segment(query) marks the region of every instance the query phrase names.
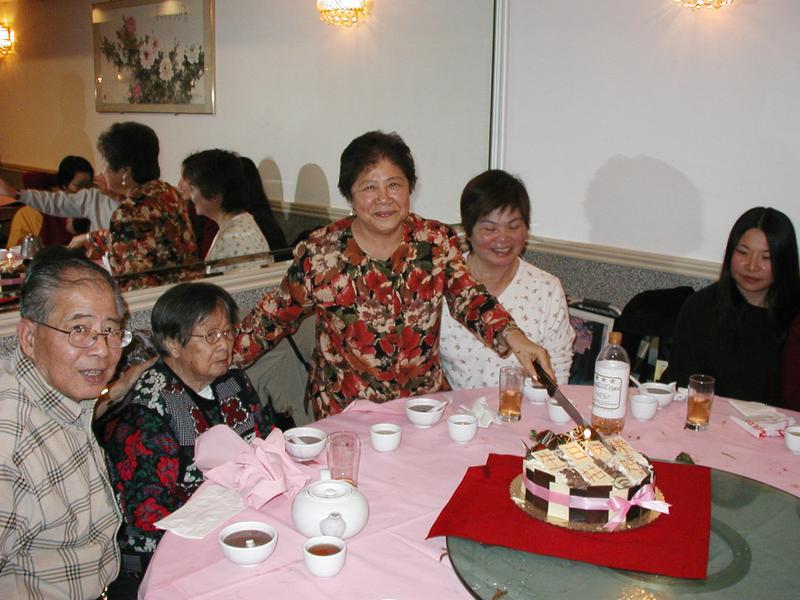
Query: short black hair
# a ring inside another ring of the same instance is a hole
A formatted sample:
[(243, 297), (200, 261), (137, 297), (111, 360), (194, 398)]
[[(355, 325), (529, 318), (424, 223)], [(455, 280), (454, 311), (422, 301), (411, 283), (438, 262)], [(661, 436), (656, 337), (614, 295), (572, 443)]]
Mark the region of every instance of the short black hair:
[(467, 238), (471, 237), (474, 228), (479, 219), (498, 209), (518, 210), (528, 228), (530, 224), (530, 202), (528, 193), (522, 180), (502, 170), (492, 169), (483, 172), (470, 180), (466, 185), (461, 196), (460, 207), (461, 219)]
[(133, 179), (138, 185), (160, 178), (160, 168), (158, 163), (159, 149), (159, 140), (153, 129), (143, 124), (135, 122), (116, 122), (98, 137), (98, 149), (109, 166), (114, 172), (129, 165)]
[(212, 199), (219, 193), (221, 200), (221, 210), (225, 213), (238, 213), (247, 210), (247, 200), (244, 189), (244, 178), (242, 165), (239, 157), (236, 153), (219, 149), (210, 149), (191, 154), (185, 158), (182, 164), (182, 175), (190, 184), (196, 187), (205, 198)]
[(127, 316), (127, 307), (117, 284), (110, 273), (86, 257), (82, 249), (70, 249), (59, 244), (45, 247), (38, 251), (28, 267), (21, 290), (20, 317), (46, 323), (53, 308), (53, 297), (61, 290), (81, 284), (92, 282), (107, 286), (113, 292), (118, 313), (125, 320)]
[(156, 301), (151, 313), (151, 327), (155, 346), (162, 357), (168, 355), (166, 340), (170, 339), (175, 340), (184, 346), (189, 342), (193, 328), (212, 314), (217, 307), (222, 308), (232, 324), (238, 323), (238, 308), (235, 301), (227, 291), (217, 285), (202, 282), (198, 283), (181, 283), (168, 290)]
[(378, 130), (365, 133), (351, 141), (341, 155), (338, 188), (342, 194), (348, 201), (352, 201), (352, 187), (360, 175), (368, 168), (375, 165), (383, 159), (387, 159), (401, 169), (409, 183), (409, 191), (413, 192), (417, 179), (414, 160), (409, 147), (397, 132), (387, 133)]
[(94, 170), (91, 164), (88, 160), (80, 156), (69, 155), (63, 158), (59, 165), (57, 175), (57, 183), (59, 187), (64, 188), (70, 184), (78, 172), (85, 172), (89, 174), (92, 179), (94, 176)]

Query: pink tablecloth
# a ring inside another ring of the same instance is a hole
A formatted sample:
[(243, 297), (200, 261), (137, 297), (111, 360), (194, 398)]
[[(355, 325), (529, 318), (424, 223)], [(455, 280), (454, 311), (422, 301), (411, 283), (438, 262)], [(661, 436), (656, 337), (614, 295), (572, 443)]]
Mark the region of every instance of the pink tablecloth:
[[(189, 540), (167, 533), (160, 543), (139, 594), (146, 599), (293, 599), (382, 599), (411, 600), (471, 598), (446, 559), (444, 538), (425, 539), (427, 532), (461, 480), (467, 467), (485, 463), (489, 452), (521, 455), (528, 430), (551, 428), (561, 432), (569, 426), (549, 423), (545, 406), (524, 405), (522, 422), (481, 428), (473, 441), (464, 445), (450, 441), (444, 421), (429, 429), (416, 429), (405, 418), (402, 399), (369, 410), (369, 404), (324, 420), (315, 425), (328, 432), (347, 429), (358, 433), (363, 443), (358, 487), (370, 501), (370, 520), (359, 534), (348, 541), (348, 560), (340, 575), (329, 579), (312, 577), (301, 560), (303, 537), (291, 527), (291, 503), (285, 496), (274, 499), (258, 511), (246, 509), (233, 520), (263, 519), (277, 527), (280, 538), (275, 553), (265, 562), (253, 568), (237, 567), (222, 556), (213, 533), (201, 541)], [(800, 496), (800, 458), (788, 452), (781, 438), (754, 439), (727, 418), (734, 412), (724, 399), (716, 399), (708, 432), (684, 431), (685, 403), (674, 403), (658, 413), (652, 422), (640, 423), (629, 417), (624, 432), (635, 448), (655, 458), (672, 459), (680, 452), (688, 452), (698, 463), (748, 476)], [(369, 426), (378, 422), (395, 422), (403, 425), (403, 441), (397, 452), (384, 454), (373, 451), (369, 443)], [(452, 401), (446, 413), (451, 414), (460, 403), (471, 405), (482, 394), (496, 407), (496, 388), (437, 394)], [(564, 391), (588, 417), (591, 398), (591, 387), (565, 386)]]

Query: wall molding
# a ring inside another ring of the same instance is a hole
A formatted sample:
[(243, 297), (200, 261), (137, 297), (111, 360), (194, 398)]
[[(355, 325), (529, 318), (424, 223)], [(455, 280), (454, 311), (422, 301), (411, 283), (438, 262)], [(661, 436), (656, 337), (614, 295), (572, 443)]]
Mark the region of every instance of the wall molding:
[(291, 217), (298, 216), (328, 219), (332, 222), (349, 216), (351, 213), (349, 208), (343, 208), (310, 204), (299, 202), (289, 202), (277, 200), (269, 200), (270, 207), (278, 213)]
[(533, 236), (528, 236), (527, 249), (533, 252), (569, 257), (601, 263), (605, 263), (668, 273), (689, 277), (695, 277), (714, 281), (718, 278), (721, 265), (715, 262), (672, 256), (601, 245), (567, 241)]

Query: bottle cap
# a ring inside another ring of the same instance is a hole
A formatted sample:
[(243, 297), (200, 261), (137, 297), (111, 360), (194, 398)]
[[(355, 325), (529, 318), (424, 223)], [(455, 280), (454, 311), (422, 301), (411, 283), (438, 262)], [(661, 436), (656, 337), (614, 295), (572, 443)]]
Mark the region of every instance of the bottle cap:
[(622, 334), (623, 333), (614, 331), (609, 334), (609, 343), (612, 344), (621, 345), (622, 341)]

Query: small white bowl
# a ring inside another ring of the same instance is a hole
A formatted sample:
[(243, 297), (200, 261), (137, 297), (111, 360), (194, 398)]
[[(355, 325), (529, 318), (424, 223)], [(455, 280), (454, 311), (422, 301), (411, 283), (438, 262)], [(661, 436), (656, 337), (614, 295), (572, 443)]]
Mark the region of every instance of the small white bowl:
[[(256, 521), (242, 521), (230, 525), (222, 529), (218, 537), (219, 545), (224, 555), (233, 562), (241, 566), (253, 566), (266, 560), (273, 552), (277, 544), (278, 534), (274, 527), (264, 522)], [(234, 544), (230, 536), (239, 532), (256, 533), (252, 535), (242, 535)], [(259, 534), (265, 534), (271, 538), (267, 541), (259, 539)]]
[(399, 425), (391, 423), (379, 423), (371, 426), (370, 431), (370, 439), (372, 447), (377, 451), (382, 452), (391, 452), (398, 448), (401, 441), (402, 431)]
[(549, 396), (547, 390), (544, 386), (534, 385), (530, 378), (526, 378), (523, 387), (523, 396), (532, 404), (543, 404), (548, 400)]
[(439, 421), (444, 413), (445, 408), (447, 403), (442, 401), (429, 398), (413, 398), (406, 401), (405, 406), (405, 411), (408, 418), (415, 426), (422, 428), (426, 428), (431, 426)]
[(551, 421), (558, 423), (565, 423), (571, 421), (571, 419), (567, 412), (559, 405), (557, 401), (551, 399), (548, 403), (548, 415)]
[(658, 408), (663, 408), (670, 404), (673, 400), (675, 395), (675, 389), (674, 384), (668, 384), (651, 382), (649, 383), (644, 383), (643, 387), (647, 390), (647, 394), (655, 398), (658, 403)]
[[(344, 541), (339, 538), (330, 536), (319, 536), (310, 538), (304, 543), (303, 550), (305, 565), (312, 574), (319, 577), (329, 577), (337, 575), (344, 566), (346, 557), (346, 545)], [(313, 551), (315, 547), (325, 549), (326, 553), (318, 554)], [(339, 549), (331, 553), (326, 552), (334, 547)]]
[[(324, 450), (327, 439), (327, 434), (319, 429), (311, 427), (298, 427), (287, 430), (283, 433), (287, 452), (294, 458), (301, 461), (311, 460), (317, 456)], [(299, 443), (292, 440), (301, 440)]]
[(793, 454), (800, 454), (800, 426), (792, 426), (786, 428), (784, 431), (784, 439), (787, 447)]
[(634, 418), (640, 421), (646, 421), (652, 419), (656, 413), (659, 407), (659, 402), (657, 397), (647, 394), (634, 394), (630, 401), (631, 413)]
[(461, 443), (466, 443), (472, 440), (476, 435), (478, 427), (477, 419), (474, 415), (464, 414), (450, 415), (447, 420), (448, 432), (452, 440)]

